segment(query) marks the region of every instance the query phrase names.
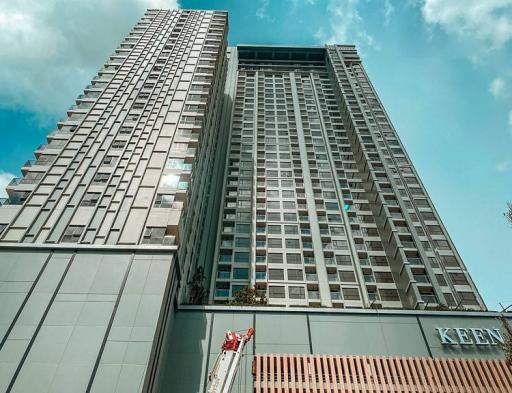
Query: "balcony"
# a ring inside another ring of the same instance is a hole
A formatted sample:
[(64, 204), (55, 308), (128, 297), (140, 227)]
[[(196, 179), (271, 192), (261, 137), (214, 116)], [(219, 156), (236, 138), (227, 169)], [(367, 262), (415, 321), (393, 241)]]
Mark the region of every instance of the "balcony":
[(11, 204), (11, 202), (9, 198), (0, 198), (0, 206), (9, 205)]
[(328, 273), (328, 281), (331, 282), (336, 282), (340, 281), (338, 275), (339, 274), (333, 273)]
[(218, 271), (217, 274), (217, 278), (220, 279), (230, 279), (231, 273), (230, 271)]
[(13, 178), (6, 187), (15, 187), (19, 185), (20, 184), (22, 179), (20, 178)]
[(314, 257), (304, 257), (304, 264), (307, 265), (315, 265), (315, 261)]
[(218, 297), (229, 297), (229, 289), (216, 289), (215, 292), (215, 296)]
[(308, 299), (311, 300), (318, 300), (320, 299), (320, 295), (318, 291), (308, 291)]
[(409, 241), (401, 240), (401, 243), (404, 248), (410, 248), (415, 249), (416, 247), (415, 243), (413, 241)]
[(421, 299), (427, 304), (433, 304), (438, 303), (437, 297), (433, 294), (421, 294)]
[(430, 281), (427, 275), (413, 275), (415, 281), (419, 283), (430, 284)]
[(266, 280), (266, 271), (256, 271), (255, 274), (255, 279), (258, 280)]
[(374, 276), (372, 275), (364, 275), (364, 282), (367, 283), (375, 283), (376, 281)]
[(369, 300), (373, 302), (374, 301), (379, 301), (380, 299), (380, 298), (379, 294), (375, 292), (376, 293), (368, 293), (368, 296)]
[(407, 258), (407, 260), (409, 263), (409, 264), (414, 265), (423, 266), (424, 264), (421, 258), (416, 258), (411, 257)]
[(330, 293), (331, 297), (331, 300), (339, 301), (343, 301), (341, 292), (332, 292)]
[(309, 281), (318, 281), (318, 277), (316, 273), (306, 273), (306, 280)]

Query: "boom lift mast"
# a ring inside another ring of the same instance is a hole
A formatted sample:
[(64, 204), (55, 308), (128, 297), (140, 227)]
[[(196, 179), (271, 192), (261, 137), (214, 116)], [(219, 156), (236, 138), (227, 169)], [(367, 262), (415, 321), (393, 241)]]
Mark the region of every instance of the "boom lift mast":
[(245, 334), (240, 334), (236, 332), (227, 331), (222, 345), (221, 350), (209, 375), (210, 386), (207, 393), (230, 393), (241, 359), (245, 345), (249, 342), (255, 331), (254, 328), (249, 328)]

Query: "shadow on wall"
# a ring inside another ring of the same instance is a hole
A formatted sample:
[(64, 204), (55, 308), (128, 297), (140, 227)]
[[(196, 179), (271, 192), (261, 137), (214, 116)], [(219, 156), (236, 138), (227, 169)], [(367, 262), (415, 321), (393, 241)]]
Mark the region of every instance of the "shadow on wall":
[(192, 313), (185, 318), (179, 313), (174, 314), (174, 320), (171, 328), (165, 341), (166, 343), (161, 359), (161, 367), (157, 380), (155, 392), (162, 393), (185, 393), (202, 392), (203, 388), (206, 362), (206, 354), (208, 350), (209, 335), (211, 314), (199, 313)]

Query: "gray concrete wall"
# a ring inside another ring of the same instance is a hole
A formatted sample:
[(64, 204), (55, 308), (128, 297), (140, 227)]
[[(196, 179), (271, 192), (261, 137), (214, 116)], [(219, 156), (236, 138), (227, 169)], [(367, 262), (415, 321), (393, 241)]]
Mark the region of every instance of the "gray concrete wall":
[(173, 254), (167, 253), (118, 251), (36, 250), (25, 251), (0, 249), (0, 392), (139, 392), (142, 387), (160, 317), (160, 311), (167, 292), (167, 282), (173, 263)]
[[(168, 338), (170, 345), (165, 351), (157, 392), (206, 392), (208, 374), (218, 354), (226, 330), (245, 330), (252, 326), (257, 330), (254, 339), (249, 345), (236, 381), (233, 393), (252, 392), (251, 362), (253, 353), (364, 355), (397, 356), (413, 356), (498, 358), (504, 356), (499, 345), (443, 345), (435, 328), (459, 328), (466, 329), (477, 328), (501, 328), (496, 313), (392, 311), (358, 310), (292, 309), (262, 308), (218, 307), (214, 306), (200, 307), (187, 306), (179, 309), (174, 315), (174, 322)], [(448, 333), (454, 341), (458, 341), (456, 332), (451, 329)], [(485, 339), (491, 342), (484, 329)], [(475, 341), (468, 329), (468, 337)]]

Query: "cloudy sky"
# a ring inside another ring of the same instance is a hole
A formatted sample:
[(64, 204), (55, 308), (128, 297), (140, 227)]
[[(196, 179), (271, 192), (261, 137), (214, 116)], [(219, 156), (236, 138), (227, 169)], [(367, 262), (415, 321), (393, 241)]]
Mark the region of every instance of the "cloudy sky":
[[(502, 216), (507, 200), (512, 200), (512, 0), (259, 0), (203, 1), (181, 0), (178, 5), (185, 8), (224, 9), (230, 12), (230, 44), (273, 44), (318, 45), (325, 43), (357, 43), (367, 70), (453, 239), (490, 308), (498, 308), (498, 302), (512, 303), (512, 231)], [(0, 160), (0, 188), (14, 176), (25, 161), (32, 158), (32, 152), (58, 120), (147, 7), (172, 8), (178, 1), (152, 0), (0, 0), (0, 132), (2, 137)]]

